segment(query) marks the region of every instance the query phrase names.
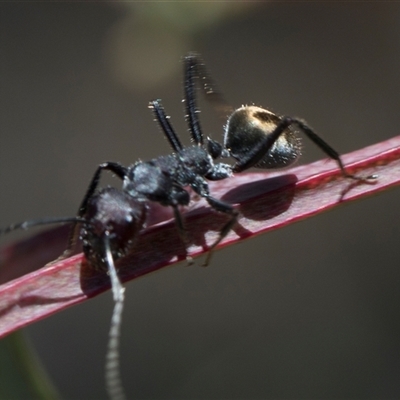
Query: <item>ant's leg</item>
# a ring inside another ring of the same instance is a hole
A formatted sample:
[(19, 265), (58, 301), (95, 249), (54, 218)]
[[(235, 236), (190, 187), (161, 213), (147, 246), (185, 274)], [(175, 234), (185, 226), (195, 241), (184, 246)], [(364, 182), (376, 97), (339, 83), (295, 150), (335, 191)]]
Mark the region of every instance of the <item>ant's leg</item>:
[[(122, 166), (118, 163), (112, 162), (106, 162), (99, 165), (90, 183), (86, 193), (84, 197), (78, 210), (77, 218), (82, 218), (86, 212), (87, 206), (90, 199), (93, 195), (97, 187), (100, 180), (101, 174), (103, 170), (107, 170), (117, 175), (120, 179), (124, 179), (127, 173), (127, 168)], [(69, 257), (77, 240), (78, 236), (78, 223), (75, 223), (72, 227), (68, 238), (67, 247), (63, 254), (59, 257), (56, 261)]]
[(211, 206), (211, 207), (220, 212), (226, 213), (232, 217), (222, 228), (219, 233), (218, 237), (215, 241), (210, 247), (205, 261), (203, 267), (209, 265), (212, 255), (212, 253), (215, 248), (227, 235), (231, 231), (233, 227), (236, 223), (239, 215), (239, 213), (235, 208), (228, 204), (214, 198), (209, 195), (205, 197), (207, 201)]
[(295, 125), (329, 157), (337, 162), (343, 176), (347, 178), (363, 181), (376, 178), (375, 176), (359, 177), (348, 173), (345, 168), (340, 156), (338, 152), (335, 150), (319, 136), (307, 125), (302, 121), (298, 119), (290, 117), (282, 117), (280, 122), (272, 133), (265, 135), (263, 140), (249, 152), (249, 154), (244, 157), (233, 166), (233, 172), (241, 172), (257, 164), (272, 147), (281, 134), (291, 125)]
[(257, 145), (250, 149), (248, 153), (244, 154), (240, 160), (236, 162), (232, 168), (233, 172), (241, 172), (256, 165), (270, 150), (276, 141), (283, 132), (287, 129), (289, 125), (286, 120), (282, 120), (271, 133), (266, 133), (262, 139)]
[(175, 152), (179, 152), (183, 147), (171, 124), (170, 123), (168, 118), (165, 113), (165, 111), (162, 105), (160, 100), (154, 100), (149, 103), (149, 108), (153, 109), (154, 115), (162, 130), (164, 134), (167, 138), (172, 148)]
[(174, 184), (172, 189), (170, 193), (170, 198), (166, 205), (170, 205), (173, 209), (175, 221), (179, 236), (184, 247), (185, 255), (188, 266), (192, 264), (193, 262), (192, 258), (187, 254), (188, 242), (187, 236), (187, 232), (185, 228), (184, 220), (179, 210), (179, 206), (185, 206), (189, 204), (190, 200), (190, 196), (188, 192), (182, 187), (178, 185)]
[(203, 145), (204, 139), (198, 116), (199, 112), (196, 105), (196, 95), (195, 91), (196, 87), (196, 79), (207, 100), (211, 102), (219, 114), (224, 117), (224, 123), (226, 120), (226, 115), (230, 113), (232, 109), (225, 101), (220, 93), (216, 90), (216, 86), (206, 70), (204, 63), (196, 53), (191, 53), (184, 58), (184, 92), (185, 112), (187, 124), (192, 137), (195, 143), (199, 145)]
[(212, 253), (214, 249), (230, 231), (236, 223), (239, 215), (239, 213), (234, 207), (229, 204), (214, 198), (209, 193), (208, 185), (206, 181), (199, 177), (196, 181), (191, 184), (191, 186), (195, 192), (205, 199), (210, 205), (214, 209), (219, 212), (227, 214), (231, 216), (231, 218), (222, 228), (219, 233), (217, 240), (210, 246), (209, 251), (203, 266), (207, 266), (211, 259)]
[(377, 176), (373, 175), (365, 177), (356, 176), (347, 172), (342, 161), (339, 153), (335, 150), (319, 136), (307, 125), (301, 120), (288, 117), (284, 117), (282, 121), (290, 125), (293, 124), (298, 126), (308, 137), (312, 141), (326, 154), (331, 158), (336, 161), (344, 177), (360, 181), (373, 180), (377, 178)]
[[(227, 116), (233, 112), (233, 108), (226, 102), (207, 70), (203, 61), (197, 53), (191, 53), (185, 57), (184, 73), (185, 77), (185, 93), (186, 111), (189, 125), (191, 120), (197, 119), (195, 100), (194, 81), (196, 78), (200, 88), (202, 91), (206, 100), (210, 102), (221, 118), (225, 125)], [(192, 133), (193, 138), (197, 141)]]
[(181, 213), (180, 212), (177, 204), (172, 204), (174, 205), (171, 205), (173, 209), (175, 221), (179, 236), (184, 246), (186, 260), (187, 262), (187, 266), (193, 265), (193, 261), (192, 257), (188, 256), (187, 252), (188, 242), (186, 231)]
[(204, 141), (199, 119), (198, 116), (199, 110), (197, 109), (196, 102), (195, 84), (194, 80), (197, 76), (198, 79), (197, 70), (197, 65), (199, 62), (197, 55), (187, 55), (184, 60), (184, 92), (185, 114), (185, 118), (188, 125), (188, 128), (195, 143), (199, 145), (203, 145)]
[(86, 193), (79, 208), (78, 212), (78, 216), (82, 217), (85, 213), (89, 200), (93, 195), (99, 183), (102, 171), (107, 170), (113, 173), (118, 176), (122, 181), (127, 174), (127, 168), (118, 163), (114, 162), (106, 162), (99, 165), (90, 183)]

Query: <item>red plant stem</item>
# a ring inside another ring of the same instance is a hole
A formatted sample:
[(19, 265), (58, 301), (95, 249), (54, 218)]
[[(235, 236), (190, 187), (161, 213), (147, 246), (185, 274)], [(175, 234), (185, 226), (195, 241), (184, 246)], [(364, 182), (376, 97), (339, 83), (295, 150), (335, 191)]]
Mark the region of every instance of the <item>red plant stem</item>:
[[(309, 217), (343, 203), (381, 191), (400, 183), (400, 136), (346, 155), (342, 158), (348, 172), (359, 176), (378, 175), (378, 179), (364, 183), (344, 178), (333, 161), (324, 160), (283, 171), (271, 173), (244, 173), (210, 185), (212, 195), (236, 205), (241, 213), (237, 226), (221, 243), (219, 248)], [(44, 267), (0, 286), (0, 337), (40, 319), (99, 294), (110, 288), (108, 276), (103, 272), (95, 270), (86, 264), (81, 254)], [(133, 252), (117, 264), (121, 279), (125, 282), (182, 260), (183, 250), (172, 219), (144, 229)], [(193, 202), (185, 215), (186, 225), (190, 240), (189, 253), (193, 258), (207, 252), (207, 245), (214, 242), (227, 216), (213, 212), (204, 201)], [(15, 258), (22, 256), (15, 249), (22, 249), (17, 244), (8, 248), (0, 269), (15, 268)], [(47, 241), (36, 246), (37, 254), (47, 250)]]

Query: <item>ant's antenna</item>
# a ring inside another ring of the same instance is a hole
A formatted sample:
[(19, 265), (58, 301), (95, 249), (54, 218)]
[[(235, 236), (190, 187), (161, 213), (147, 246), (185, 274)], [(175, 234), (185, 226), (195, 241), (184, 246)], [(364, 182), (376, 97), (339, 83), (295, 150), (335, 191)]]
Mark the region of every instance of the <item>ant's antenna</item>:
[(108, 273), (110, 277), (114, 303), (114, 307), (111, 320), (111, 324), (109, 332), (109, 337), (105, 368), (105, 378), (107, 391), (110, 399), (113, 400), (125, 400), (126, 398), (122, 383), (120, 371), (120, 354), (119, 349), (123, 309), (125, 296), (124, 297), (125, 290), (118, 276), (115, 266), (110, 246), (110, 234), (107, 230), (104, 237), (104, 241), (107, 265), (108, 265)]
[(12, 224), (3, 229), (0, 229), (0, 235), (4, 235), (9, 233), (15, 230), (26, 230), (32, 227), (43, 225), (58, 224), (68, 223), (75, 222), (86, 222), (86, 220), (82, 218), (78, 217), (64, 217), (56, 218), (58, 217), (50, 218), (45, 218), (38, 220), (30, 220), (19, 223)]
[[(115, 303), (112, 315), (109, 336), (108, 348), (106, 358), (105, 371), (106, 387), (110, 400), (125, 400), (126, 398), (123, 388), (120, 374), (119, 347), (123, 307), (124, 305), (124, 294), (125, 290), (118, 276), (115, 266), (110, 244), (110, 232), (106, 231), (104, 237), (104, 247), (106, 263), (108, 267), (108, 273), (110, 277), (111, 284), (114, 302)], [(3, 229), (0, 229), (0, 235), (4, 235), (16, 230), (26, 230), (33, 227), (43, 225), (71, 223), (83, 223), (90, 227), (91, 223), (87, 219), (79, 217), (53, 217), (36, 220), (30, 220), (18, 223), (12, 224)]]

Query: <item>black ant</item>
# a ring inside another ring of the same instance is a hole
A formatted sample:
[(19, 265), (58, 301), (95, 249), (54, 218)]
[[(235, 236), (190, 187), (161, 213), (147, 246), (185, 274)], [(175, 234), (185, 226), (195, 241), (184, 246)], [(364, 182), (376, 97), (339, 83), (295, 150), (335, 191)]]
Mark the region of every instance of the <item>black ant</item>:
[[(177, 228), (189, 264), (191, 260), (187, 253), (188, 240), (180, 207), (189, 205), (191, 199), (187, 187), (205, 199), (214, 210), (228, 215), (229, 219), (221, 229), (217, 240), (210, 246), (205, 265), (209, 263), (212, 251), (230, 231), (237, 221), (240, 212), (231, 205), (215, 198), (209, 192), (208, 181), (222, 180), (252, 167), (267, 168), (282, 168), (294, 163), (300, 155), (301, 146), (294, 127), (303, 132), (324, 152), (337, 163), (344, 177), (363, 182), (376, 177), (372, 176), (364, 178), (349, 174), (345, 169), (338, 153), (322, 139), (302, 120), (286, 116), (280, 117), (265, 109), (254, 106), (243, 106), (232, 113), (226, 123), (223, 145), (208, 137), (205, 145), (196, 105), (196, 80), (206, 96), (222, 110), (228, 110), (198, 55), (192, 53), (184, 58), (184, 96), (186, 119), (193, 144), (189, 146), (183, 146), (169, 121), (160, 100), (152, 100), (149, 106), (173, 150), (172, 154), (161, 156), (146, 162), (140, 161), (127, 167), (115, 162), (105, 162), (98, 166), (80, 206), (76, 217), (30, 221), (10, 226), (1, 233), (37, 225), (73, 222), (67, 249), (61, 257), (65, 258), (70, 254), (78, 237), (82, 242), (84, 254), (89, 264), (98, 269), (109, 271), (115, 303), (111, 326), (106, 367), (106, 382), (109, 395), (113, 399), (123, 399), (124, 395), (119, 375), (118, 344), (124, 295), (124, 289), (118, 277), (114, 262), (126, 254), (134, 245), (135, 239), (144, 227), (150, 201), (172, 207)], [(122, 189), (108, 187), (97, 191), (102, 171), (110, 171), (122, 180)], [(237, 161), (232, 165), (214, 161), (229, 156)]]

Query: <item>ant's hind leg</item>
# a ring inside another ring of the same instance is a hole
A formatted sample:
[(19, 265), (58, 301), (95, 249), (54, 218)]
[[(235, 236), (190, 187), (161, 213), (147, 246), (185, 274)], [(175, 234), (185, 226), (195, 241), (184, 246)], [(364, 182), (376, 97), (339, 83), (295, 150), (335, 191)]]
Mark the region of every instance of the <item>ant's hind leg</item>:
[(253, 148), (238, 161), (236, 163), (232, 168), (234, 172), (241, 172), (256, 165), (271, 149), (280, 136), (291, 126), (296, 126), (300, 130), (318, 147), (329, 157), (337, 163), (343, 176), (347, 178), (363, 182), (368, 182), (377, 178), (375, 175), (364, 177), (362, 177), (348, 173), (343, 163), (339, 153), (334, 149), (325, 141), (310, 127), (303, 121), (299, 119), (286, 116), (280, 118), (280, 120), (273, 131), (266, 134), (264, 136), (254, 148)]
[(297, 126), (300, 130), (304, 132), (309, 139), (324, 152), (327, 156), (336, 161), (340, 169), (343, 176), (347, 178), (362, 182), (369, 182), (377, 179), (377, 175), (371, 175), (366, 177), (354, 175), (349, 173), (346, 169), (342, 161), (340, 154), (334, 149), (318, 135), (314, 131), (314, 130), (301, 120), (296, 118), (287, 117), (283, 117), (280, 124), (288, 126), (293, 125)]

